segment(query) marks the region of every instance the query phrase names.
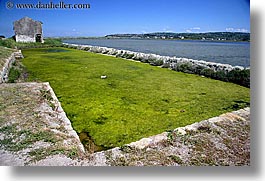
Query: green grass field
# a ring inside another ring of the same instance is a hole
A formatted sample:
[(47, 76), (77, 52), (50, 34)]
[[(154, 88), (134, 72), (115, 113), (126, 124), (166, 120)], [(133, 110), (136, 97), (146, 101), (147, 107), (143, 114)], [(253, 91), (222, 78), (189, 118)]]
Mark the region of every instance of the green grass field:
[[(169, 130), (203, 120), (212, 117), (217, 116), (223, 113), (249, 106), (250, 98), (250, 89), (234, 84), (205, 78), (195, 75), (182, 73), (156, 67), (145, 64), (108, 56), (96, 54), (78, 50), (59, 48), (47, 48), (43, 49), (29, 49), (23, 50), (24, 57), (23, 62), (29, 73), (29, 81), (36, 81), (49, 82), (53, 88), (73, 126), (77, 132), (88, 132), (97, 145), (108, 147), (118, 146)], [(101, 79), (101, 75), (106, 75), (107, 79)]]

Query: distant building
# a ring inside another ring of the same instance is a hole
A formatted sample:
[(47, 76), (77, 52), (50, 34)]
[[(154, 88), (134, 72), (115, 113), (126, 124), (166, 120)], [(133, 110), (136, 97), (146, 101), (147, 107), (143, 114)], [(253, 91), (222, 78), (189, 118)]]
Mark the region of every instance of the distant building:
[(14, 28), (13, 27), (15, 34), (15, 38), (16, 42), (39, 42), (43, 43), (44, 42), (43, 39), (42, 25), (43, 23), (39, 21), (36, 21), (28, 17), (25, 17), (21, 19), (14, 22), (13, 24)]
[(183, 40), (184, 39), (186, 38), (183, 36), (179, 36), (179, 38)]

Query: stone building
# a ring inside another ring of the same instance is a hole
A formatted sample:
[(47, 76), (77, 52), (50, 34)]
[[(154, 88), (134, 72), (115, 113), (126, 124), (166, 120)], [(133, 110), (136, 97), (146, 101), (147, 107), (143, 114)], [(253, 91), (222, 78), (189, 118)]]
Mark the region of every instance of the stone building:
[(36, 21), (28, 17), (25, 17), (21, 19), (14, 22), (13, 24), (14, 28), (13, 27), (15, 34), (15, 38), (16, 42), (39, 42), (43, 43), (43, 37), (42, 26), (42, 22), (38, 21)]

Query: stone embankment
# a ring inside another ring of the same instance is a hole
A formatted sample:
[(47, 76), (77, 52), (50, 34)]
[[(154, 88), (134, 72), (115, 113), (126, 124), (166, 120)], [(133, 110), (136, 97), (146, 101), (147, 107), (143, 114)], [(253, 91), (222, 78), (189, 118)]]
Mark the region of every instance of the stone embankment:
[(241, 66), (233, 66), (228, 64), (224, 64), (212, 62), (208, 62), (203, 60), (197, 60), (185, 58), (177, 57), (163, 56), (154, 54), (150, 54), (125, 50), (120, 50), (112, 48), (96, 46), (86, 45), (82, 45), (63, 43), (64, 47), (71, 48), (75, 48), (81, 50), (89, 51), (89, 52), (105, 54), (127, 59), (131, 59), (136, 61), (140, 61), (146, 63), (148, 63), (155, 66), (161, 66), (167, 68), (173, 69), (177, 69), (180, 66), (184, 66), (182, 65), (188, 66), (188, 71), (191, 73), (195, 73), (195, 74), (199, 71), (210, 69), (214, 71), (221, 71), (228, 72), (235, 69), (238, 70), (242, 70), (245, 68)]
[(13, 64), (16, 60), (16, 59), (20, 59), (24, 57), (23, 56), (21, 52), (21, 50), (16, 51), (18, 52), (13, 52), (6, 60), (1, 70), (0, 71), (0, 84), (3, 83), (7, 82), (8, 80), (8, 75), (11, 68)]

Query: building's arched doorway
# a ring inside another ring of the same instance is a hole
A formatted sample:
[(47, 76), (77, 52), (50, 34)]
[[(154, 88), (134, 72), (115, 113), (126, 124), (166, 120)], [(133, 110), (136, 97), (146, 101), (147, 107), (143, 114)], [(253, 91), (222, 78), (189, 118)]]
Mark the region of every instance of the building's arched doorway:
[(41, 34), (36, 34), (35, 37), (36, 42), (42, 42), (42, 38)]

